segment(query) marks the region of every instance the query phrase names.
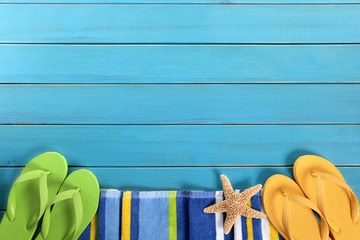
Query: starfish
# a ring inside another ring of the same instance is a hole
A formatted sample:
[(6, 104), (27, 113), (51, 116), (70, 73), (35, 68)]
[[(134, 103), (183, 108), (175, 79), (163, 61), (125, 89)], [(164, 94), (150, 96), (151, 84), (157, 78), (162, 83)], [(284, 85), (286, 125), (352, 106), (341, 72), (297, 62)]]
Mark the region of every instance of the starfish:
[(259, 184), (248, 189), (238, 194), (234, 192), (234, 191), (229, 180), (225, 175), (220, 175), (221, 179), (225, 196), (225, 200), (219, 203), (207, 207), (203, 210), (205, 213), (209, 213), (226, 212), (226, 218), (224, 228), (225, 235), (229, 233), (237, 218), (242, 215), (243, 216), (251, 218), (264, 218), (267, 216), (263, 213), (258, 211), (251, 208), (247, 206), (247, 202), (251, 199), (251, 197), (261, 190), (262, 186)]

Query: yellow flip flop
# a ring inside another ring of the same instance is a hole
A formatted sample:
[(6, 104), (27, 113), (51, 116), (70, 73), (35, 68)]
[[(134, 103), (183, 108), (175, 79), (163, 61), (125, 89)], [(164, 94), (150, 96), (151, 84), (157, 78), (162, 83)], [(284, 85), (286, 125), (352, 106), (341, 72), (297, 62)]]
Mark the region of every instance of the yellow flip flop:
[[(286, 176), (277, 174), (271, 177), (265, 183), (263, 190), (263, 203), (264, 209), (270, 221), (277, 231), (287, 240), (329, 240), (329, 229), (324, 216), (321, 213), (315, 203), (305, 197), (299, 186), (291, 179)], [(321, 226), (313, 212), (313, 211), (317, 212), (321, 219)]]
[(321, 157), (313, 155), (306, 155), (298, 158), (294, 165), (294, 176), (298, 184), (309, 199), (315, 202), (325, 217), (330, 227), (331, 236), (336, 240), (345, 239), (351, 239), (360, 238), (359, 204), (358, 200), (355, 194), (345, 181), (338, 169), (329, 161)]

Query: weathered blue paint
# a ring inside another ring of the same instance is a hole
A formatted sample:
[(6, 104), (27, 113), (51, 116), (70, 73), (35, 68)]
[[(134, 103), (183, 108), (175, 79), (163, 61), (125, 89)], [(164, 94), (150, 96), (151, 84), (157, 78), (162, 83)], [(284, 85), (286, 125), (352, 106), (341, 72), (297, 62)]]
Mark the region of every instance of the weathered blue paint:
[(4, 57), (0, 57), (0, 83), (260, 83), (277, 83), (329, 83), (360, 82), (360, 45), (218, 45), (78, 45), (6, 45), (0, 45), (0, 52)]
[(137, 4), (103, 5), (85, 5), (71, 4), (67, 5), (31, 4), (20, 5), (16, 4), (5, 4), (0, 7), (0, 43), (360, 43), (360, 5), (356, 4), (292, 5), (249, 5), (213, 4), (209, 5), (201, 4)]
[(59, 0), (15, 0), (11, 1), (5, 0), (0, 0), (0, 3), (25, 3), (30, 4), (28, 3), (49, 4), (65, 4), (69, 3), (76, 4), (132, 4), (144, 3), (149, 4), (159, 3), (168, 4), (187, 3), (194, 4), (234, 4), (238, 3), (253, 4), (276, 4), (281, 3), (302, 4), (327, 3), (334, 4), (355, 3), (359, 3), (359, 0), (348, 0), (344, 1), (336, 0), (279, 0), (265, 0), (257, 1), (251, 0), (253, 1), (245, 0), (203, 0), (205, 1), (197, 0), (105, 0), (100, 2), (99, 0), (63, 0), (65, 1)]
[(23, 166), (32, 158), (46, 151), (56, 151), (64, 153), (70, 166), (104, 166), (108, 167), (121, 166), (233, 166), (256, 165), (291, 165), (298, 156), (306, 154), (317, 154), (327, 158), (336, 164), (359, 164), (360, 154), (360, 125), (281, 125), (201, 126), (192, 125), (188, 126), (103, 126), (85, 126), (81, 125), (73, 126), (45, 126), (0, 126), (0, 160), (0, 166)]
[(93, 123), (100, 124), (194, 124), (275, 123), (358, 123), (360, 118), (360, 85), (356, 84), (269, 84), (203, 85), (176, 85), (169, 84), (165, 85), (45, 85), (3, 85), (0, 89), (0, 102), (4, 104), (0, 109), (0, 123), (10, 124), (21, 123), (82, 124)]
[[(124, 190), (221, 190), (219, 175), (223, 173), (229, 177), (236, 188), (245, 188), (265, 181), (272, 174), (280, 173), (291, 177), (291, 165), (301, 154), (318, 154), (336, 163), (349, 185), (359, 194), (360, 160), (360, 46), (360, 6), (357, 0), (340, 3), (336, 0), (262, 1), (258, 4), (222, 4), (230, 1), (208, 0), (198, 4), (195, 0), (130, 0), (67, 0), (61, 4), (56, 0), (20, 0), (11, 2), (24, 4), (0, 4), (0, 210), (4, 210), (9, 189), (27, 161), (44, 151), (58, 151), (66, 156), (73, 172), (75, 166), (88, 168), (94, 172), (103, 188), (118, 188)], [(126, 4), (104, 4), (100, 3), (130, 3)]]

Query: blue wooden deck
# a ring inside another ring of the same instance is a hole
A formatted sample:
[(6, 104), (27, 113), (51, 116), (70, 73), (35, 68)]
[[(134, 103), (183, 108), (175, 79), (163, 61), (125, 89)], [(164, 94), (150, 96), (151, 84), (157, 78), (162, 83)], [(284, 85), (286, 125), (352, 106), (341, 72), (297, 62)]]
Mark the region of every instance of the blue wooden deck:
[(85, 167), (95, 172), (102, 188), (118, 188), (124, 190), (210, 190), (221, 189), (219, 174), (227, 174), (236, 188), (246, 188), (258, 183), (263, 183), (273, 174), (280, 173), (291, 176), (293, 163), (298, 156), (305, 154), (319, 154), (337, 165), (351, 187), (360, 196), (360, 7), (360, 0), (302, 0), (294, 1), (286, 0), (251, 2), (243, 0), (231, 1), (208, 0), (204, 3), (193, 0), (16, 0), (0, 1), (0, 216), (6, 207), (8, 191), (24, 165), (33, 157), (46, 151), (57, 151), (65, 155), (72, 170)]

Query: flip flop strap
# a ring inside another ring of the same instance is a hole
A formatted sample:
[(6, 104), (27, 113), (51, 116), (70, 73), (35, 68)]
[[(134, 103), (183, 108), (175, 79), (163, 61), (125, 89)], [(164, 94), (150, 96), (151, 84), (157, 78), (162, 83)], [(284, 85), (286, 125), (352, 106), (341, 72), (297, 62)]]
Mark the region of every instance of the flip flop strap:
[(48, 205), (44, 215), (43, 220), (41, 231), (42, 236), (44, 240), (47, 239), (50, 227), (50, 218), (51, 220), (50, 213), (50, 209), (52, 205), (59, 202), (71, 199), (74, 205), (75, 217), (75, 230), (64, 239), (73, 239), (74, 235), (78, 232), (83, 216), (83, 209), (81, 197), (80, 193), (80, 188), (79, 188), (75, 190), (69, 190), (62, 192), (61, 192), (54, 197)]
[(324, 240), (328, 240), (329, 236), (329, 229), (327, 225), (325, 217), (323, 215), (316, 205), (310, 200), (304, 197), (298, 195), (292, 194), (285, 194), (285, 200), (283, 208), (282, 222), (286, 233), (288, 237), (292, 240), (296, 240), (291, 234), (290, 226), (291, 212), (292, 207), (291, 204), (295, 203), (306, 207), (313, 210), (317, 213), (318, 213), (321, 219), (321, 239)]
[[(317, 200), (320, 209), (324, 214), (326, 217), (325, 200), (325, 182), (327, 181), (337, 185), (341, 187), (346, 190), (348, 194), (350, 194), (349, 198), (350, 198), (351, 213), (352, 221), (355, 223), (357, 223), (359, 219), (359, 203), (357, 198), (355, 194), (352, 190), (346, 183), (344, 180), (338, 177), (331, 174), (325, 173), (313, 173), (312, 176), (317, 177), (318, 181), (317, 188)], [(335, 232), (339, 232), (340, 230), (339, 228), (335, 227), (335, 224), (328, 217), (327, 220), (330, 226)]]
[(7, 205), (7, 207), (6, 214), (9, 221), (11, 222), (15, 220), (16, 210), (16, 188), (15, 186), (20, 183), (27, 182), (27, 181), (39, 179), (39, 187), (40, 203), (39, 212), (38, 216), (28, 223), (27, 228), (28, 229), (30, 229), (39, 221), (45, 210), (48, 202), (47, 174), (48, 176), (50, 173), (50, 171), (36, 170), (35, 170), (20, 175), (16, 180), (13, 186), (10, 191), (9, 198)]

